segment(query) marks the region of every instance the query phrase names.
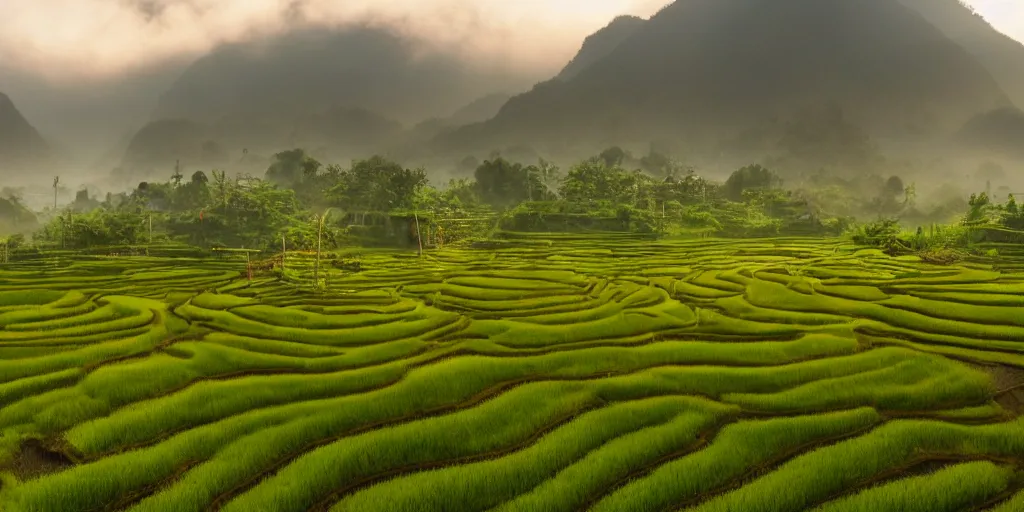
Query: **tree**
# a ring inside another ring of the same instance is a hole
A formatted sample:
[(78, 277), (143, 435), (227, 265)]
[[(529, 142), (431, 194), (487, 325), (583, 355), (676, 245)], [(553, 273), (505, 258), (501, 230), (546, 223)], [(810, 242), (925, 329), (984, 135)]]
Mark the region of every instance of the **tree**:
[(281, 152), (274, 155), (272, 164), (268, 167), (265, 176), (268, 181), (283, 187), (298, 188), (304, 183), (309, 184), (313, 182), (322, 166), (320, 162), (307, 155), (303, 149), (294, 149)]
[(668, 177), (671, 173), (674, 166), (672, 161), (668, 156), (656, 151), (652, 148), (648, 154), (640, 159), (641, 168), (653, 175), (658, 176), (664, 176)]
[(627, 152), (617, 146), (613, 146), (602, 151), (598, 157), (608, 167), (616, 167), (621, 165), (628, 156)]
[(422, 169), (408, 169), (380, 155), (363, 160), (355, 161), (349, 170), (343, 171), (335, 169), (330, 172), (337, 174), (335, 184), (326, 192), (332, 204), (344, 207), (347, 211), (360, 212), (364, 215), (369, 212), (387, 212), (395, 210), (412, 208), (414, 199), (418, 192), (426, 183), (426, 172)]
[(544, 187), (547, 194), (555, 196), (556, 198), (560, 197), (558, 190), (558, 184), (561, 178), (560, 173), (560, 169), (552, 163), (540, 158), (538, 164), (538, 177), (541, 183)]
[(532, 174), (520, 164), (511, 162), (499, 156), (494, 159), (484, 161), (476, 170), (474, 174), (480, 196), (487, 203), (499, 208), (509, 207), (528, 199), (531, 195), (531, 188), (539, 184), (539, 177)]
[(319, 287), (319, 274), (321, 255), (323, 228), (325, 223), (332, 210), (330, 207), (321, 214), (312, 216), (317, 228), (317, 234), (316, 255), (314, 267), (314, 285)]
[(912, 183), (904, 187), (904, 205), (908, 207), (913, 208), (915, 205), (917, 195), (916, 190), (916, 185)]
[(991, 206), (991, 202), (987, 193), (982, 192), (981, 194), (972, 194), (968, 202), (969, 207), (968, 212), (965, 216), (964, 223), (970, 225), (982, 223), (986, 220)]
[(469, 155), (462, 159), (457, 165), (457, 169), (459, 173), (470, 173), (476, 170), (480, 166), (480, 162), (475, 156)]
[(848, 121), (841, 107), (835, 103), (818, 108), (812, 108), (800, 113), (787, 125), (778, 146), (786, 152), (785, 161), (805, 169), (860, 168), (871, 162), (875, 157), (875, 151), (866, 132), (858, 126)]
[(780, 178), (772, 171), (758, 164), (744, 167), (732, 173), (722, 188), (726, 198), (736, 202), (743, 202), (743, 191), (751, 189), (771, 189), (780, 186), (782, 182)]
[(890, 176), (886, 182), (883, 190), (888, 196), (897, 197), (905, 193), (905, 186), (902, 180), (899, 176)]
[(628, 205), (635, 206), (641, 203), (649, 207), (655, 191), (653, 181), (640, 171), (627, 171), (619, 167), (607, 167), (601, 159), (590, 159), (572, 167), (562, 182), (559, 192), (562, 198), (573, 203), (595, 206), (600, 203), (611, 205)]

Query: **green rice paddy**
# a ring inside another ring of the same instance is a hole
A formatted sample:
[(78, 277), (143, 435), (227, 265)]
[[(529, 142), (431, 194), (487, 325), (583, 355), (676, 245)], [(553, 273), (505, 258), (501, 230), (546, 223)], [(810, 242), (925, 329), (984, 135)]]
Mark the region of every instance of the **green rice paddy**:
[(243, 260), (67, 255), (0, 265), (0, 510), (15, 512), (132, 511), (663, 511), (897, 511), (1024, 510), (1024, 275), (1024, 261), (1003, 256), (1000, 268), (978, 262), (943, 267), (818, 239), (654, 241), (624, 237), (533, 235), (545, 241), (486, 251), (452, 247), (417, 255), (387, 250), (348, 250), (342, 259), (359, 258), (359, 273), (321, 263), (322, 290), (314, 291), (312, 256), (289, 253), (284, 276), (259, 275), (248, 281)]

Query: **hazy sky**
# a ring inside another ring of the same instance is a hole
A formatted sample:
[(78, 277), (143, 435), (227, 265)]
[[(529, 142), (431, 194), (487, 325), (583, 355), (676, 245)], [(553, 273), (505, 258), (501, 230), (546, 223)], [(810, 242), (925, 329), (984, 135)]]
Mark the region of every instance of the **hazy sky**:
[(627, 13), (648, 16), (670, 1), (664, 0), (226, 0), (0, 0), (0, 63), (59, 81), (89, 77), (104, 77), (167, 58), (199, 55), (220, 43), (280, 32), (307, 21), (331, 25), (358, 23), (384, 24), (483, 59), (510, 59), (513, 64), (532, 69), (557, 69), (571, 58), (585, 36), (609, 22), (615, 15)]
[[(487, 63), (500, 63), (539, 77), (551, 76), (569, 61), (586, 37), (621, 13), (648, 17), (672, 0), (0, 0), (0, 91), (12, 94), (18, 107), (39, 128), (59, 141), (98, 151), (109, 146), (112, 137), (132, 132), (151, 110), (157, 97), (189, 62), (221, 43), (244, 40), (303, 27), (307, 23), (335, 26), (360, 23), (391, 27), (424, 40), (423, 48), (441, 47)], [(969, 0), (998, 29), (1024, 42), (1024, 0)]]
[[(217, 44), (285, 30), (305, 20), (331, 25), (358, 22), (383, 23), (484, 59), (507, 58), (514, 64), (533, 69), (556, 70), (572, 56), (583, 38), (619, 14), (628, 13), (648, 17), (670, 1), (657, 0), (0, 0), (0, 62), (57, 81), (114, 75), (139, 66), (174, 57), (190, 57), (201, 54)], [(999, 29), (1019, 40), (1024, 40), (1024, 0), (973, 0), (969, 1)]]

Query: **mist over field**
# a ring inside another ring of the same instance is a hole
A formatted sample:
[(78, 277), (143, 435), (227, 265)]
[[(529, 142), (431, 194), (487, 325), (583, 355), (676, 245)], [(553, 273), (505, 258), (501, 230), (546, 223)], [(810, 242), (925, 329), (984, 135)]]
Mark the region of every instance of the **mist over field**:
[[(143, 178), (165, 178), (178, 164), (185, 170), (223, 168), (262, 175), (274, 153), (299, 146), (331, 164), (384, 152), (409, 165), (423, 165), (438, 183), (464, 174), (459, 164), (471, 156), (480, 162), (495, 151), (529, 165), (541, 157), (567, 166), (616, 145), (639, 157), (655, 149), (722, 181), (735, 169), (754, 162), (773, 164), (791, 186), (806, 182), (808, 173), (831, 167), (846, 180), (893, 175), (917, 183), (922, 199), (961, 195), (989, 186), (1002, 191), (1024, 189), (1016, 171), (1024, 122), (1017, 109), (1024, 100), (1024, 65), (1019, 64), (1024, 17), (1017, 1), (979, 0), (970, 4), (985, 19), (974, 17), (956, 1), (868, 1), (857, 11), (834, 11), (795, 0), (778, 9), (777, 23), (802, 37), (793, 44), (818, 38), (822, 50), (788, 62), (779, 56), (791, 53), (783, 37), (750, 62), (724, 41), (763, 37), (726, 19), (740, 20), (738, 9), (758, 10), (756, 0), (669, 6), (665, 0), (518, 2), (437, 0), (384, 2), (148, 0), (112, 2), (49, 0), (7, 3), (0, 25), (0, 87), (24, 122), (0, 118), (13, 139), (46, 141), (46, 174), (62, 174), (65, 195), (86, 184), (98, 190), (124, 190)], [(43, 203), (49, 180), (36, 177), (37, 158), (1, 149), (0, 170), (8, 186), (31, 186), (26, 198)], [(830, 140), (806, 140), (798, 162), (782, 140), (800, 123), (837, 104), (843, 119)], [(850, 33), (858, 15), (891, 21), (871, 33)], [(677, 36), (687, 17), (711, 28), (713, 37)], [(813, 27), (844, 33), (846, 53), (827, 53), (829, 35)], [(908, 9), (931, 26), (913, 29), (903, 17)], [(887, 40), (878, 29), (917, 35)], [(774, 20), (770, 16), (757, 21), (769, 32)]]

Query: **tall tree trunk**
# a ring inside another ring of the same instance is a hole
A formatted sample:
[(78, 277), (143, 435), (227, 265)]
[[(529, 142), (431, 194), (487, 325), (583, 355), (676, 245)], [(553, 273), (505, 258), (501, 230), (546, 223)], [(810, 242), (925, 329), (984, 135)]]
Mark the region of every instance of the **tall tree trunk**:
[(318, 223), (318, 229), (317, 246), (315, 262), (314, 269), (314, 285), (319, 287), (319, 278), (318, 280), (319, 273), (321, 250), (322, 231), (324, 218), (325, 217), (321, 216)]
[(423, 246), (420, 233), (420, 226), (418, 220), (418, 214), (414, 213), (414, 217), (417, 237), (418, 247), (418, 256), (422, 257), (423, 250)]

